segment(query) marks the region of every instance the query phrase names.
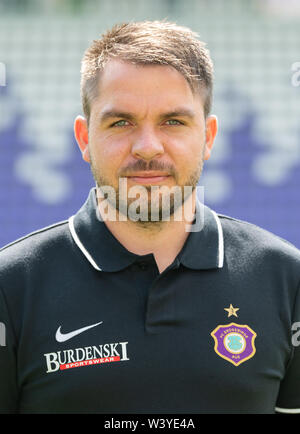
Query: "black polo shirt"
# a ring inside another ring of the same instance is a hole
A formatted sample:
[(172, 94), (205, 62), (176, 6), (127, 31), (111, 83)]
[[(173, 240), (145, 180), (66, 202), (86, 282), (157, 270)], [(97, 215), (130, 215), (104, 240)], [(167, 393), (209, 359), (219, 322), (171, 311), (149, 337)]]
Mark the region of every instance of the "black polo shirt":
[(74, 217), (36, 232), (3, 248), (0, 253), (0, 412), (5, 413), (272, 413), (276, 411), (300, 412), (300, 357), (295, 322), (300, 321), (300, 303), (297, 297), (300, 278), (300, 252), (289, 243), (251, 224), (217, 214), (207, 207), (202, 208), (197, 203), (197, 213), (204, 215), (204, 225), (201, 231), (190, 233), (181, 251), (170, 266), (160, 274), (152, 254), (138, 256), (124, 248), (97, 217), (95, 189), (92, 189), (86, 202)]

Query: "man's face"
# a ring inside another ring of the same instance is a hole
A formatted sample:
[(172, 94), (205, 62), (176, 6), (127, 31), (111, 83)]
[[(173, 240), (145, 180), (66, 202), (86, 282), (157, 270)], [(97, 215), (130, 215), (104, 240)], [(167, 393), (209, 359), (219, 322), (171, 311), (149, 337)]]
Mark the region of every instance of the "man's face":
[[(90, 162), (93, 174), (98, 186), (110, 186), (114, 188), (118, 197), (119, 178), (126, 178), (128, 188), (138, 185), (146, 186), (149, 190), (152, 186), (182, 187), (187, 186), (196, 187), (202, 168), (204, 159), (208, 159), (216, 131), (212, 131), (211, 120), (205, 123), (201, 94), (194, 94), (185, 78), (172, 67), (156, 65), (139, 66), (111, 59), (105, 67), (99, 81), (99, 96), (92, 102), (87, 147), (81, 146), (86, 161)], [(78, 143), (80, 138), (75, 125), (75, 132)]]

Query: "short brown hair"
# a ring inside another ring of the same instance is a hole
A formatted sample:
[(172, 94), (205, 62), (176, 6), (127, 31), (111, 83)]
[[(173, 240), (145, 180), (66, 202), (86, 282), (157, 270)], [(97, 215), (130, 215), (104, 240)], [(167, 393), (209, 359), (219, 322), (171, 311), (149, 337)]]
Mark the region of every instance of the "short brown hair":
[(110, 59), (117, 59), (140, 65), (169, 65), (178, 70), (185, 78), (193, 91), (205, 90), (204, 111), (205, 117), (210, 113), (212, 101), (213, 73), (213, 66), (209, 51), (205, 48), (205, 44), (198, 39), (198, 34), (186, 27), (164, 21), (143, 21), (118, 24), (113, 26), (112, 29), (103, 34), (100, 39), (94, 41), (84, 54), (81, 66), (81, 92), (83, 111), (89, 123), (91, 102), (97, 95), (97, 87), (99, 74)]

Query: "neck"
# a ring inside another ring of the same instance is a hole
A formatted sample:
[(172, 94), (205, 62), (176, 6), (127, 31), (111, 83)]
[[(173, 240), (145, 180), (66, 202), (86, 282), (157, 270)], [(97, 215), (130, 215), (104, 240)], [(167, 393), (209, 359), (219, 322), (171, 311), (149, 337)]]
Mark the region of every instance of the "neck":
[(100, 208), (99, 210), (106, 225), (109, 230), (118, 241), (129, 251), (138, 255), (144, 255), (152, 253), (154, 256), (160, 273), (171, 264), (181, 250), (189, 234), (189, 228), (194, 220), (196, 201), (196, 188), (183, 205), (178, 208), (172, 216), (170, 216), (170, 221), (148, 222), (135, 222), (128, 219), (125, 221), (119, 218), (119, 214), (117, 211), (117, 217), (114, 221), (105, 219)]

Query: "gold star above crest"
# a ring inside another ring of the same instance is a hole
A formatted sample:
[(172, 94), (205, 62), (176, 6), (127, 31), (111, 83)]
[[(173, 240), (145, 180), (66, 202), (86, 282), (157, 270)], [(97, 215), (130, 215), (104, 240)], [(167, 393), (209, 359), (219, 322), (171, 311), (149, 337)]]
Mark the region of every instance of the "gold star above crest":
[(224, 311), (225, 309), (228, 313), (228, 317), (232, 316), (232, 315), (236, 317), (237, 317), (239, 316), (235, 313), (240, 309), (238, 308), (234, 308), (232, 305), (231, 303), (229, 308), (224, 308)]

